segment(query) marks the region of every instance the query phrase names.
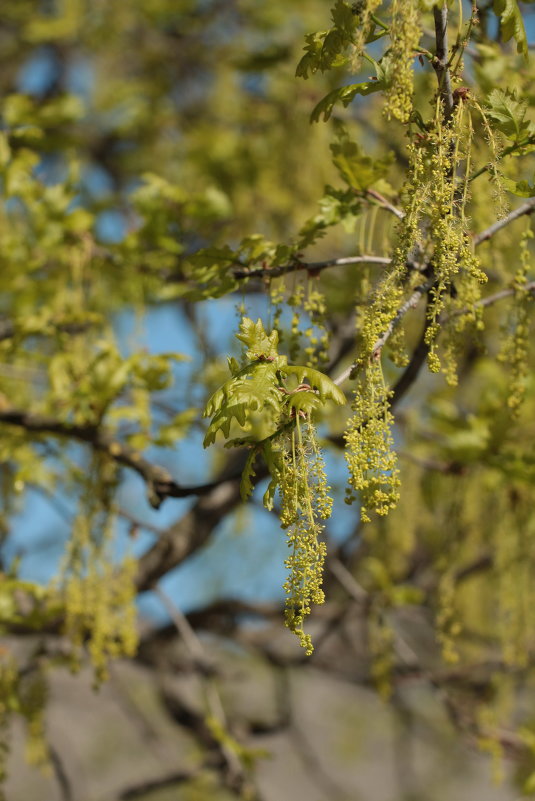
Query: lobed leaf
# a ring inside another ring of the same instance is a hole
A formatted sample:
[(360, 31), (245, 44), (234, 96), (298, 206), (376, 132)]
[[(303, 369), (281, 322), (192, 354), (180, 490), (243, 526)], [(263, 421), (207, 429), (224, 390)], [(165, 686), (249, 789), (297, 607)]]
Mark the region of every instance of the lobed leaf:
[(498, 129), (506, 136), (514, 141), (519, 142), (531, 135), (535, 134), (535, 125), (526, 117), (527, 105), (527, 100), (519, 100), (515, 91), (495, 89), (487, 97), (487, 113), (494, 121)]
[(356, 141), (352, 140), (344, 127), (340, 125), (337, 129), (337, 142), (331, 144), (330, 148), (333, 155), (333, 162), (342, 177), (348, 185), (357, 190), (362, 191), (367, 189), (380, 179), (386, 176), (393, 161), (393, 154), (388, 154), (382, 158), (376, 159), (364, 154)]
[(502, 181), (504, 186), (508, 191), (517, 196), (527, 198), (535, 197), (535, 182), (531, 185), (528, 180), (515, 181), (507, 178), (502, 177)]
[(248, 349), (246, 353), (247, 358), (253, 360), (260, 358), (273, 359), (278, 356), (278, 332), (275, 330), (268, 336), (265, 331), (261, 320), (259, 318), (255, 324), (250, 318), (244, 317), (241, 322), (240, 327), (240, 333), (236, 335), (237, 339), (241, 341)]
[(504, 42), (508, 42), (511, 38), (515, 39), (517, 46), (517, 52), (523, 55), (527, 61), (528, 57), (528, 43), (523, 18), (517, 0), (494, 0), (494, 12), (500, 17), (501, 27), (501, 37)]
[(356, 95), (367, 95), (378, 91), (384, 88), (382, 82), (378, 80), (372, 80), (340, 87), (328, 93), (314, 108), (310, 116), (310, 122), (319, 122), (321, 115), (326, 122), (331, 116), (334, 106), (339, 102), (346, 108), (352, 101)]
[(256, 474), (254, 467), (257, 455), (257, 448), (252, 448), (246, 461), (242, 474), (240, 484), (240, 495), (243, 502), (245, 502), (252, 495), (254, 488), (252, 481), (252, 479)]
[(339, 405), (343, 405), (347, 402), (343, 391), (327, 376), (319, 371), (307, 366), (297, 366), (287, 365), (283, 370), (288, 374), (295, 375), (299, 383), (303, 383), (306, 379), (313, 389), (317, 391), (321, 400), (332, 400)]

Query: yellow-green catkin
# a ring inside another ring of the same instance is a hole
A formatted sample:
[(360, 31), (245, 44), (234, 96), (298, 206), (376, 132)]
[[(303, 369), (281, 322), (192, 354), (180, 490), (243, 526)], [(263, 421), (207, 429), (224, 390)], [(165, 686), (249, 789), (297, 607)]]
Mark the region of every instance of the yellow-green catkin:
[(446, 570), (441, 576), (438, 587), (438, 610), (436, 618), (436, 634), (438, 642), (441, 646), (443, 659), (448, 663), (454, 664), (459, 661), (457, 642), (462, 629), (455, 601), (456, 597), (455, 570)]
[(494, 533), (495, 562), (494, 567), (497, 583), (498, 619), (504, 659), (507, 664), (523, 667), (530, 663), (533, 645), (533, 633), (535, 622), (535, 593), (533, 587), (533, 557), (535, 534), (535, 524), (532, 513), (532, 505), (529, 488), (520, 485), (508, 487), (503, 501), (500, 522)]
[(484, 138), (490, 154), (490, 158), (486, 166), (490, 178), (492, 189), (492, 210), (494, 219), (502, 219), (507, 213), (509, 209), (509, 205), (503, 181), (503, 176), (500, 165), (502, 154), (504, 148), (500, 133), (494, 130), (483, 108), (474, 95), (470, 93), (467, 98), (469, 106), (475, 108), (481, 117), (484, 133)]
[[(470, 117), (465, 123), (464, 107), (461, 99), (449, 122), (442, 123), (443, 115), (442, 104), (437, 101), (434, 130), (429, 133), (427, 148), (429, 156), (429, 244), (435, 284), (430, 292), (431, 300), (428, 313), (429, 321), (426, 333), (426, 342), (429, 347), (428, 365), (432, 372), (438, 372), (442, 367), (437, 351), (437, 338), (442, 326), (441, 316), (447, 309), (452, 311), (451, 318), (459, 333), (473, 316), (469, 317), (481, 296), (480, 287), (487, 279), (479, 260), (475, 255), (468, 236), (465, 211), (468, 198), (468, 185), (467, 168), (469, 164), (472, 130)], [(446, 378), (450, 384), (456, 384), (456, 375), (454, 353), (450, 347)], [(461, 315), (459, 304), (451, 303), (456, 297), (465, 305)], [(457, 173), (464, 168), (462, 176)]]
[(384, 59), (387, 78), (387, 85), (385, 91), (385, 105), (383, 110), (388, 121), (392, 118), (396, 119), (403, 123), (408, 123), (413, 107), (413, 62), (421, 34), (420, 21), (421, 13), (415, 0), (392, 0), (392, 18), (390, 29), (391, 46)]
[(324, 526), (321, 522), (330, 516), (332, 507), (323, 461), (317, 442), (315, 429), (310, 422), (300, 422), (299, 416), (291, 433), (284, 435), (284, 453), (280, 478), (281, 508), (281, 526), (287, 530), (287, 542), (290, 553), (285, 562), (289, 575), (284, 585), (286, 596), (285, 622), (288, 628), (297, 635), (307, 654), (311, 654), (313, 650), (311, 637), (303, 631), (305, 617), (310, 614), (312, 605), (325, 602), (322, 587), (324, 561), (326, 556), (326, 544), (321, 539)]
[(533, 294), (528, 287), (528, 273), (531, 263), (531, 253), (528, 245), (533, 236), (533, 231), (529, 227), (523, 234), (520, 245), (519, 265), (513, 281), (514, 294), (512, 308), (506, 326), (505, 336), (499, 356), (500, 360), (509, 367), (509, 389), (507, 401), (508, 406), (513, 416), (517, 416), (524, 400), (526, 391), (526, 385), (530, 372), (528, 363), (529, 341), (533, 304)]
[(317, 285), (317, 279), (310, 279), (308, 283), (306, 296), (303, 305), (304, 310), (309, 317), (311, 324), (304, 332), (308, 340), (308, 344), (304, 350), (306, 357), (306, 362), (307, 366), (315, 367), (327, 363), (328, 357), (329, 335), (325, 324), (327, 308), (324, 295)]
[[(357, 309), (357, 321), (359, 336), (359, 357), (357, 361), (357, 368), (366, 369), (369, 362), (377, 358), (377, 343), (394, 322), (402, 303), (418, 284), (422, 284), (424, 280), (418, 269), (422, 249), (420, 228), (427, 198), (430, 190), (426, 177), (425, 155), (422, 148), (412, 143), (408, 148), (410, 164), (407, 179), (402, 191), (403, 217), (398, 224), (396, 241), (392, 254), (392, 264), (386, 275), (379, 281), (372, 294), (372, 302), (366, 310)], [(400, 338), (394, 340), (391, 347), (397, 355), (393, 358), (401, 364), (404, 360), (403, 355), (402, 338), (394, 326), (392, 333)]]
[(384, 611), (379, 604), (374, 604), (370, 610), (368, 621), (368, 631), (371, 660), (370, 672), (373, 683), (381, 697), (385, 700), (389, 699), (392, 693), (392, 672), (395, 662), (394, 639), (394, 631), (385, 618)]
[(498, 785), (502, 784), (505, 778), (505, 749), (500, 739), (499, 732), (503, 724), (498, 715), (495, 707), (487, 704), (482, 704), (476, 709), (477, 723), (477, 730), (481, 733), (478, 738), (478, 748), (482, 751), (488, 753), (491, 758), (491, 771), (494, 784)]
[(349, 486), (346, 500), (349, 504), (358, 498), (361, 506), (361, 518), (363, 522), (369, 522), (371, 512), (385, 516), (396, 504), (399, 497), (400, 479), (392, 433), (393, 418), (389, 405), (389, 394), (385, 386), (380, 359), (372, 360), (359, 377), (353, 408), (354, 412), (345, 435), (346, 444), (345, 455), (349, 471)]
[(270, 323), (271, 329), (277, 331), (279, 335), (279, 343), (283, 342), (283, 332), (281, 326), (281, 319), (284, 301), (286, 296), (284, 278), (275, 278), (270, 280), (269, 285), (270, 311), (271, 316)]
[[(289, 356), (291, 361), (303, 363), (311, 367), (317, 367), (325, 363), (328, 359), (329, 336), (326, 324), (326, 308), (325, 297), (318, 284), (318, 278), (314, 277), (303, 280), (296, 279), (292, 290), (288, 297), (287, 303), (293, 310), (288, 344)], [(280, 304), (284, 298), (284, 293), (279, 287), (273, 291), (271, 300), (272, 304)], [(280, 312), (276, 306), (276, 323), (279, 324)], [(282, 342), (283, 336), (278, 339)]]
[(43, 666), (37, 663), (22, 673), (14, 658), (7, 652), (0, 654), (0, 801), (4, 801), (2, 786), (7, 777), (6, 764), (9, 751), (9, 729), (11, 720), (14, 715), (21, 717), (26, 723), (26, 740), (25, 755), (27, 763), (44, 769), (49, 766), (49, 751), (45, 736), (45, 710), (47, 698), (47, 686)]
[(27, 672), (19, 681), (18, 696), (20, 713), (26, 722), (27, 732), (25, 755), (27, 763), (45, 770), (50, 768), (50, 758), (48, 745), (46, 740), (45, 725), (45, 711), (48, 698), (48, 687), (43, 665), (36, 665), (33, 669)]
[(72, 645), (72, 668), (79, 668), (82, 647), (86, 646), (94, 669), (96, 684), (106, 680), (109, 660), (122, 655), (131, 656), (135, 653), (137, 642), (134, 580), (136, 567), (135, 560), (128, 557), (120, 565), (114, 564), (110, 554), (115, 519), (111, 508), (116, 479), (116, 466), (100, 457), (96, 457), (85, 494), (81, 501), (80, 512), (75, 522), (62, 575), (62, 590), (65, 606), (65, 633)]
[(369, 32), (371, 24), (373, 26), (372, 16), (381, 4), (381, 0), (356, 0), (352, 5), (352, 10), (357, 20), (357, 28), (354, 35), (352, 49), (351, 68), (354, 72), (358, 71), (360, 61), (365, 49), (366, 37)]
[(3, 801), (4, 798), (1, 787), (6, 778), (6, 764), (9, 753), (9, 727), (12, 714), (16, 711), (18, 705), (17, 696), (18, 672), (15, 661), (8, 655), (1, 654), (0, 657), (0, 799)]

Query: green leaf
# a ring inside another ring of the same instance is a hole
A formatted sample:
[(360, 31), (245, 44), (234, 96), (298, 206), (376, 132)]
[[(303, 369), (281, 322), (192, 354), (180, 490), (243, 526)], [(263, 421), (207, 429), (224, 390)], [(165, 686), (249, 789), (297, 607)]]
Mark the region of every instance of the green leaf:
[[(203, 443), (204, 449), (215, 442), (218, 432), (221, 431), (226, 439), (230, 436), (230, 428), (234, 419), (239, 425), (244, 427), (247, 419), (247, 402), (240, 403), (225, 404), (214, 415), (206, 433)], [(206, 409), (203, 416), (208, 416)]]
[(244, 502), (252, 495), (254, 488), (252, 481), (252, 479), (256, 474), (254, 467), (257, 455), (257, 448), (252, 448), (247, 459), (242, 473), (240, 485), (240, 495), (243, 502)]
[(487, 113), (494, 121), (498, 129), (509, 138), (516, 142), (522, 141), (527, 137), (535, 133), (535, 125), (525, 117), (529, 101), (518, 99), (515, 91), (495, 89), (487, 97)]
[(321, 115), (326, 122), (330, 117), (334, 107), (337, 103), (341, 103), (345, 108), (349, 105), (356, 95), (367, 95), (378, 91), (383, 88), (383, 83), (378, 80), (370, 80), (370, 81), (344, 86), (334, 90), (329, 93), (316, 105), (311, 114), (310, 119), (311, 122), (319, 122)]
[(339, 223), (347, 221), (353, 222), (360, 213), (361, 209), (361, 201), (355, 196), (354, 190), (336, 190), (329, 186), (325, 189), (326, 194), (319, 202), (320, 211), (305, 223), (299, 232), (299, 237), (297, 245), (299, 252), (314, 243), (325, 234), (327, 229)]
[(331, 12), (331, 16), (334, 24), (329, 30), (315, 32), (306, 35), (305, 55), (301, 59), (296, 70), (296, 76), (306, 78), (318, 70), (325, 71), (334, 67), (344, 66), (348, 59), (343, 53), (353, 42), (353, 36), (358, 24), (358, 18), (353, 12), (352, 6), (344, 0), (337, 0)]
[(306, 379), (312, 388), (317, 391), (321, 400), (332, 400), (339, 405), (343, 405), (347, 402), (345, 396), (341, 389), (327, 376), (319, 371), (306, 366), (296, 366), (288, 365), (283, 368), (285, 373), (296, 376), (298, 383), (302, 384)]
[(331, 16), (335, 27), (345, 34), (346, 38), (350, 38), (355, 30), (358, 22), (358, 19), (353, 10), (352, 5), (344, 0), (337, 0), (331, 12)]
[(494, 12), (500, 17), (501, 25), (501, 34), (503, 42), (508, 42), (511, 38), (515, 39), (517, 46), (517, 52), (523, 54), (526, 60), (528, 59), (528, 44), (522, 15), (518, 5), (517, 0), (494, 0)]
[(288, 408), (294, 410), (296, 414), (302, 413), (308, 416), (317, 411), (321, 404), (321, 400), (315, 392), (311, 390), (301, 390), (291, 395), (288, 402)]
[(502, 182), (507, 191), (520, 197), (530, 198), (535, 196), (535, 182), (531, 185), (528, 180), (516, 181), (502, 177)]
[(351, 139), (344, 127), (340, 125), (337, 130), (337, 142), (332, 144), (330, 148), (333, 155), (333, 162), (339, 171), (342, 177), (351, 187), (360, 191), (366, 190), (378, 180), (385, 177), (393, 161), (393, 155), (391, 154), (376, 160), (369, 156), (363, 154), (357, 142)]
[(240, 333), (235, 337), (242, 342), (248, 349), (246, 353), (247, 358), (251, 360), (260, 359), (273, 359), (277, 357), (278, 353), (277, 347), (278, 343), (278, 332), (275, 330), (268, 336), (265, 331), (261, 320), (259, 318), (255, 324), (250, 318), (242, 318), (240, 326)]
[(225, 438), (229, 438), (231, 425), (234, 421), (244, 429), (249, 426), (252, 412), (262, 411), (263, 415), (276, 419), (281, 410), (281, 394), (278, 387), (277, 362), (255, 362), (247, 365), (236, 375), (230, 379), (211, 396), (206, 405), (203, 416), (212, 416), (212, 421), (207, 431), (204, 441), (204, 448), (215, 442), (217, 433), (221, 431)]
[(296, 69), (296, 77), (302, 77), (307, 80), (310, 74), (314, 74), (320, 66), (321, 49), (326, 32), (318, 32), (305, 35), (306, 42), (305, 49), (305, 54), (300, 60)]
[(273, 509), (275, 493), (280, 481), (281, 474), (283, 469), (282, 454), (279, 448), (273, 445), (273, 441), (269, 439), (263, 442), (263, 452), (266, 465), (271, 476), (271, 480), (268, 485), (263, 497), (263, 503), (266, 509), (270, 510)]

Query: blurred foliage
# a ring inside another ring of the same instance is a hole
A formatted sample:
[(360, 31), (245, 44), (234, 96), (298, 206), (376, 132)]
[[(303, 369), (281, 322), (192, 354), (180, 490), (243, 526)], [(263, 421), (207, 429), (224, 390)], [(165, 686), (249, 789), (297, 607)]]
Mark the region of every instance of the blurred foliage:
[[(17, 561), (1, 564), (0, 631), (60, 629), (71, 638), (73, 666), (87, 645), (98, 681), (106, 677), (108, 658), (135, 653), (134, 603), (136, 563), (130, 555), (115, 569), (113, 546), (122, 467), (147, 475), (146, 458), (192, 434), (204, 403), (213, 419), (206, 444), (239, 423), (250, 447), (242, 494), (254, 496), (255, 459), (262, 449), (268, 470), (282, 494), (281, 520), (290, 533), (290, 624), (311, 651), (300, 626), (312, 598), (322, 600), (319, 576), (324, 557), (323, 524), (326, 486), (311, 415), (319, 414), (321, 439), (335, 448), (346, 441), (351, 478), (348, 499), (361, 504), (362, 518), (344, 533), (359, 555), (347, 560), (351, 580), (367, 599), (371, 678), (385, 697), (393, 690), (397, 664), (395, 614), (404, 607), (423, 608), (432, 619), (445, 662), (466, 670), (483, 664), (491, 676), (483, 698), (473, 692), (463, 726), (489, 751), (500, 755), (502, 726), (513, 722), (527, 755), (518, 770), (524, 793), (534, 792), (533, 719), (503, 711), (501, 685), (526, 675), (533, 665), (535, 534), (533, 510), (535, 389), (532, 352), (533, 246), (528, 213), (477, 239), (478, 234), (510, 213), (519, 198), (533, 198), (534, 76), (521, 10), (514, 0), (472, 10), (449, 8), (451, 93), (435, 57), (433, 3), (336, 1), (330, 13), (320, 1), (134, 0), (129, 3), (17, 0), (0, 10), (0, 426), (0, 542), (9, 545), (13, 522), (35, 488), (51, 499), (68, 498), (76, 508), (71, 537), (58, 579), (46, 589), (22, 580)], [(163, 353), (124, 352), (116, 334), (117, 318), (166, 307), (186, 312), (197, 362), (183, 374), (186, 347), (172, 341)], [(14, 713), (27, 718), (34, 762), (46, 761), (43, 744), (44, 673), (30, 681), (8, 652), (0, 654), (0, 734)], [(251, 346), (240, 364), (232, 353), (227, 383), (202, 315), (227, 294), (241, 306), (243, 344)], [(392, 387), (424, 350), (430, 366), (391, 416)], [(352, 413), (323, 401), (344, 399), (328, 376), (348, 367), (339, 382), (356, 389)], [(269, 322), (257, 324), (255, 342), (243, 336), (259, 294)], [(210, 719), (220, 741), (226, 742), (223, 722)], [(426, 311), (413, 310), (426, 294)]]

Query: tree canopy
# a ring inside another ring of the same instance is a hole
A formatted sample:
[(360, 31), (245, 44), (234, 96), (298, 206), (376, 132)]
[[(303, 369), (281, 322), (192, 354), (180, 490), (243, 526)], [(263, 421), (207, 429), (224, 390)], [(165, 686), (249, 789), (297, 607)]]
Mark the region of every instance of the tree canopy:
[[(111, 663), (124, 657), (172, 673), (169, 640), (182, 642), (181, 668), (205, 683), (205, 705), (174, 717), (193, 736), (202, 757), (175, 782), (189, 784), (201, 769), (215, 775), (215, 791), (246, 798), (261, 797), (255, 779), (254, 725), (225, 709), (219, 690), (226, 680), (206, 655), (232, 645), (276, 671), (318, 671), (399, 701), (407, 679), (436, 689), (459, 736), (500, 758), (514, 757), (514, 783), (526, 796), (535, 791), (535, 720), (520, 698), (530, 697), (535, 644), (534, 379), (533, 331), (534, 71), (528, 35), (533, 29), (532, 5), (512, 0), (437, 5), (427, 0), (336, 0), (330, 11), (320, 1), (134, 0), (128, 3), (17, 0), (0, 11), (0, 494), (0, 631), (0, 779), (6, 776), (13, 719), (26, 719), (30, 763), (52, 767), (65, 798), (76, 797), (46, 730), (48, 676), (60, 667), (76, 671), (90, 664), (96, 686), (108, 680)], [(177, 597), (178, 571), (205, 555), (207, 568), (196, 600)], [(224, 530), (243, 532), (228, 564), (209, 551)], [(412, 647), (412, 634), (420, 623), (438, 649)], [(138, 613), (156, 603), (167, 619), (154, 620)]]

